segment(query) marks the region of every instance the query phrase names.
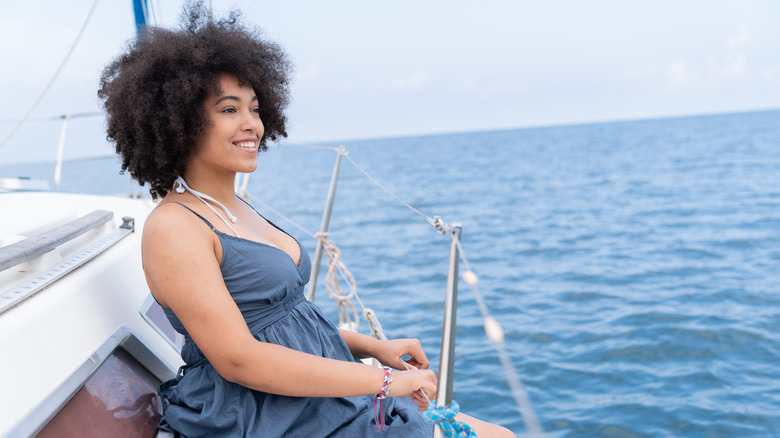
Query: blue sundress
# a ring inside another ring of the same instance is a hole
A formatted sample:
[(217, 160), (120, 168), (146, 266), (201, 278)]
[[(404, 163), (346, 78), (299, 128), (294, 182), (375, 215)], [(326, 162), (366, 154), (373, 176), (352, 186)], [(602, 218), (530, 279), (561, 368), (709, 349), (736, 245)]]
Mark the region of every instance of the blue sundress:
[[(175, 329), (185, 337), (182, 354), (185, 363), (175, 379), (162, 383), (159, 392), (164, 405), (160, 428), (185, 437), (431, 437), (434, 426), (425, 422), (416, 405), (409, 399), (389, 397), (385, 400), (384, 432), (378, 432), (373, 413), (374, 396), (346, 397), (291, 397), (260, 392), (223, 379), (208, 361), (171, 310), (164, 307), (165, 314)], [(282, 249), (220, 232), (202, 216), (193, 211), (217, 234), (222, 246), (223, 256), (220, 267), (226, 285), (256, 339), (319, 356), (353, 362), (358, 360), (352, 355), (336, 327), (324, 317), (319, 308), (305, 299), (303, 290), (310, 278), (311, 262), (303, 246), (298, 243), (301, 253), (299, 266)]]

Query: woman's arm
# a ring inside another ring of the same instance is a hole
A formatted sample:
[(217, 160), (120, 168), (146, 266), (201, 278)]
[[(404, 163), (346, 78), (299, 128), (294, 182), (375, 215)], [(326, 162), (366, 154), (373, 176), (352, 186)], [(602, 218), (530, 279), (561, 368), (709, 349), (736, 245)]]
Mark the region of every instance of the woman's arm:
[(380, 340), (355, 332), (349, 330), (339, 329), (340, 334), (354, 356), (360, 359), (363, 359), (373, 357), (373, 352), (379, 348)]
[[(183, 209), (160, 206), (149, 217), (144, 225), (143, 246), (143, 264), (151, 290), (161, 304), (173, 310), (197, 345), (220, 375), (227, 380), (264, 392), (294, 396), (351, 396), (379, 393), (383, 383), (384, 371), (367, 365), (324, 358), (300, 352), (282, 346), (257, 341), (250, 332), (238, 308), (227, 290), (221, 275), (217, 255), (220, 250), (218, 238), (199, 219)], [(391, 388), (391, 396), (405, 397), (412, 396), (419, 388), (435, 395), (436, 377), (430, 370), (393, 371)]]
[(340, 330), (341, 335), (353, 355), (361, 359), (369, 357), (375, 358), (384, 365), (392, 367), (400, 370), (406, 370), (402, 357), (407, 355), (411, 358), (404, 363), (412, 368), (419, 369), (428, 369), (429, 362), (418, 339), (400, 339), (381, 341), (366, 335), (346, 330)]

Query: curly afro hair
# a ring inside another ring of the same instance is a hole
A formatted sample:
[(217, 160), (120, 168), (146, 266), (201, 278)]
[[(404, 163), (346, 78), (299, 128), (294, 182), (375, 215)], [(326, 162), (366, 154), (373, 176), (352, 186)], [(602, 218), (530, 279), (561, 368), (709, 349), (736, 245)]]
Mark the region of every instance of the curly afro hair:
[(267, 141), (287, 136), (284, 110), (289, 101), (289, 78), (291, 67), (286, 55), (278, 45), (264, 38), (258, 30), (249, 30), (238, 23), (239, 14), (232, 11), (227, 19), (215, 21), (200, 2), (184, 10), (181, 29), (177, 31), (160, 28), (149, 28), (128, 46), (128, 50), (112, 61), (102, 72), (98, 96), (103, 102), (107, 117), (107, 140), (113, 143), (122, 160), (122, 174), (126, 171), (142, 186), (149, 182), (152, 198), (164, 197), (171, 189), (176, 178), (184, 173), (185, 167), (195, 151), (194, 143), (210, 125), (202, 104), (207, 97), (220, 92), (218, 77), (222, 74), (229, 74), (253, 88), (258, 98), (260, 115), (265, 131), (260, 143), (260, 150), (267, 150)]

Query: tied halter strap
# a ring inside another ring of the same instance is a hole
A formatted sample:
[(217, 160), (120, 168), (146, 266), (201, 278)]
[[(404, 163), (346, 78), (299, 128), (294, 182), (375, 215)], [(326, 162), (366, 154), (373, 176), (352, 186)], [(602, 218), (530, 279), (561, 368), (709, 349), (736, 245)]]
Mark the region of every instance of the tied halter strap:
[(195, 190), (189, 187), (181, 176), (179, 176), (174, 183), (173, 189), (178, 193), (184, 193), (185, 190), (188, 191), (202, 202), (217, 215), (236, 236), (236, 237), (240, 237), (239, 235), (227, 220), (212, 207), (207, 200), (212, 202), (222, 209), (233, 224), (237, 223), (237, 218), (222, 204), (211, 197), (205, 194)]

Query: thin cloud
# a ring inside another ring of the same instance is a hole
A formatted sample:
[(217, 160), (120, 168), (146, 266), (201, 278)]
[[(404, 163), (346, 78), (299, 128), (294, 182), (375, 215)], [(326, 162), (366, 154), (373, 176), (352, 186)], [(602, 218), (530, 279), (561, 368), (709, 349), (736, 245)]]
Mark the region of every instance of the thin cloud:
[(715, 66), (715, 74), (720, 77), (725, 79), (743, 76), (747, 76), (749, 72), (748, 66), (745, 57), (741, 52), (736, 54), (728, 55), (719, 61)]
[[(683, 60), (676, 60), (668, 63), (662, 72), (670, 89), (712, 89), (727, 81), (740, 80), (750, 80), (751, 72), (747, 58), (742, 50), (750, 43), (749, 29), (742, 23), (736, 33), (727, 37), (725, 50), (718, 55), (710, 55), (705, 62), (694, 62)], [(767, 77), (765, 69), (761, 75)]]
[(735, 49), (743, 47), (749, 43), (750, 39), (748, 30), (747, 25), (741, 24), (737, 34), (727, 37), (727, 45), (728, 49)]

